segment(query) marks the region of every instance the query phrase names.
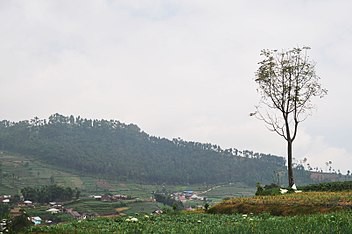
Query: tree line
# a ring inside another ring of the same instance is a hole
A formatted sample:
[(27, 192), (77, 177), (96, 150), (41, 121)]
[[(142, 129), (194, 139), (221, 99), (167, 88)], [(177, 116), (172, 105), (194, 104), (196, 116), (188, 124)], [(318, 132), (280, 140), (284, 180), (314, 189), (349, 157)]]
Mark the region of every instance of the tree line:
[(79, 197), (80, 191), (78, 190), (74, 190), (69, 187), (65, 188), (57, 185), (46, 185), (39, 187), (35, 188), (31, 187), (24, 187), (24, 188), (20, 190), (24, 198), (24, 200), (29, 200), (33, 202), (40, 203), (47, 203), (56, 201), (60, 202), (73, 200), (74, 196), (77, 200)]

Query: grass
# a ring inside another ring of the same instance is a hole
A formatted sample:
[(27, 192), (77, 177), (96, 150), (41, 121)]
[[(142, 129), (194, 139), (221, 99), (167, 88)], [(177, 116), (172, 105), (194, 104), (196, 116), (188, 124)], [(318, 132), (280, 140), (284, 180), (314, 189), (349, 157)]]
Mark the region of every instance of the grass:
[(225, 198), (230, 197), (244, 197), (253, 196), (255, 193), (255, 188), (252, 188), (245, 185), (241, 183), (230, 183), (232, 184), (228, 184), (215, 186), (209, 191), (203, 194), (202, 196), (205, 196), (210, 199), (215, 201), (219, 201)]
[(97, 215), (117, 215), (118, 213), (115, 208), (123, 207), (127, 205), (123, 202), (117, 201), (119, 202), (107, 202), (99, 201), (89, 198), (91, 199), (82, 199), (66, 204), (65, 203), (65, 208), (72, 208), (77, 211), (81, 213), (89, 213)]
[(121, 213), (128, 215), (143, 214), (149, 214), (158, 209), (161, 209), (164, 205), (160, 203), (154, 202), (145, 202), (142, 201), (138, 202), (131, 202), (127, 204), (127, 208), (129, 208), (125, 210)]

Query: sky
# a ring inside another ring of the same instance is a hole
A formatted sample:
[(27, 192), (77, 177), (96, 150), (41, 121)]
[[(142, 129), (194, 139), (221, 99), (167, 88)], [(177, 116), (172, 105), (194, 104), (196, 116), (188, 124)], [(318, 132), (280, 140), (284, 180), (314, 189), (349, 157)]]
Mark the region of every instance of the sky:
[(352, 125), (350, 120), (352, 109), (350, 102), (352, 42), (352, 1), (346, 0), (216, 0), (62, 0), (58, 1), (36, 0), (1, 0), (0, 5), (0, 119), (18, 121), (37, 117), (44, 119), (55, 113), (78, 116), (93, 119), (115, 119), (125, 123), (134, 123), (150, 135), (164, 137), (171, 139), (179, 137), (185, 140), (216, 144), (224, 148), (246, 149), (286, 157), (286, 144), (284, 139), (275, 133), (268, 131), (263, 122), (250, 116), (260, 99), (254, 79), (262, 49), (288, 49), (299, 46), (310, 46), (309, 56), (316, 64), (316, 73), (320, 76), (323, 87), (328, 89), (328, 95), (321, 99), (312, 100), (316, 107), (308, 119), (299, 125), (297, 138), (294, 143), (294, 156), (297, 161), (307, 158), (310, 165), (326, 170), (326, 161), (332, 161), (332, 167), (344, 173), (352, 168)]

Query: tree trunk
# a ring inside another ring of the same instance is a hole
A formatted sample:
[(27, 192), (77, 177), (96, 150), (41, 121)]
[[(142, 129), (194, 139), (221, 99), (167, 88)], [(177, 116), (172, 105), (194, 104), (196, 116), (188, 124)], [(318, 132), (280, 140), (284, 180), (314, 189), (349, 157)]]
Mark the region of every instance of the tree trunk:
[(292, 162), (292, 140), (287, 140), (287, 150), (288, 166), (288, 179), (289, 187), (292, 187), (294, 183), (293, 171)]

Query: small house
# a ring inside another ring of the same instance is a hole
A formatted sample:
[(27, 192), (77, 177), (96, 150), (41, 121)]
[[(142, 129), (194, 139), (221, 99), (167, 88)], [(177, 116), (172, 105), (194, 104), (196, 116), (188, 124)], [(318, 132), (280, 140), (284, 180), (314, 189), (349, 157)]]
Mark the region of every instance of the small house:
[(29, 200), (27, 200), (23, 202), (26, 206), (33, 206), (33, 202)]
[(38, 216), (34, 216), (36, 217), (31, 217), (30, 219), (33, 224), (34, 222), (34, 225), (40, 225), (42, 221), (42, 219)]
[(10, 204), (10, 199), (5, 199), (1, 201), (3, 202), (2, 203), (8, 204), (9, 202)]
[(55, 208), (51, 208), (47, 210), (46, 211), (46, 212), (50, 212), (51, 214), (55, 214), (60, 212), (60, 210)]

